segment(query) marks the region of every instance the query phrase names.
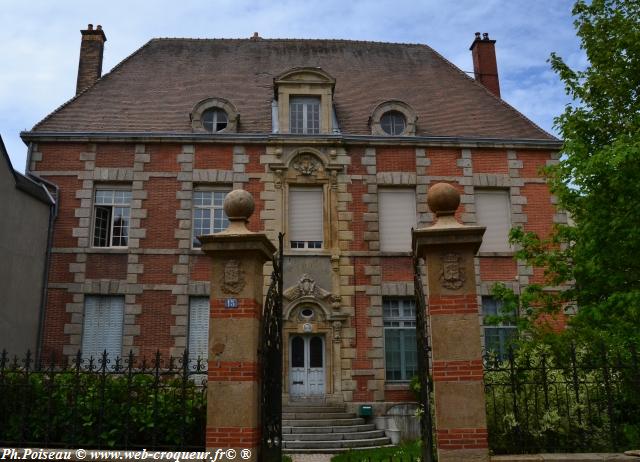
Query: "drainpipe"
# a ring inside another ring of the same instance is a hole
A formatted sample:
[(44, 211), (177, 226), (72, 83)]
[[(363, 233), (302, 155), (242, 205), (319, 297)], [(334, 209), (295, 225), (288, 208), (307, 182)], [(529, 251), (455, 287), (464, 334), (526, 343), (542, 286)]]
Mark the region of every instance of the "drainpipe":
[[(53, 236), (54, 224), (58, 214), (59, 190), (58, 186), (44, 179), (32, 174), (29, 170), (33, 148), (33, 144), (30, 141), (27, 156), (27, 164), (25, 172), (29, 177), (40, 183), (43, 188), (48, 192), (53, 204), (50, 206), (49, 213), (47, 239), (45, 259), (42, 277), (42, 284), (40, 308), (37, 335), (37, 344), (35, 354), (35, 359), (37, 365), (40, 361), (43, 347), (43, 335), (48, 293), (48, 280), (51, 257), (51, 250), (53, 242)], [(53, 197), (50, 193), (48, 187), (52, 188), (54, 191)]]

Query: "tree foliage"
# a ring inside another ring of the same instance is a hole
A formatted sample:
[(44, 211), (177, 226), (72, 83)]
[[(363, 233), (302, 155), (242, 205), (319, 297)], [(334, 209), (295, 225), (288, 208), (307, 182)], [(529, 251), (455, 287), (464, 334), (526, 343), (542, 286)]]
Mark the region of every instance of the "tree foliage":
[(544, 238), (518, 229), (512, 231), (512, 239), (521, 249), (516, 256), (532, 265), (545, 268), (545, 285), (560, 288), (554, 292), (545, 291), (541, 286), (530, 286), (514, 304), (525, 310), (526, 329), (534, 331), (541, 313), (554, 312), (574, 303), (579, 309), (572, 321), (572, 334), (616, 339), (625, 342), (631, 339), (640, 340), (640, 207), (636, 202), (640, 197), (640, 3), (636, 0), (578, 0), (573, 7), (574, 24), (589, 65), (583, 70), (572, 69), (558, 54), (552, 54), (550, 64), (563, 82), (567, 93), (572, 99), (555, 123), (564, 142), (561, 161), (545, 170), (552, 191), (558, 198), (560, 207), (567, 211), (574, 224), (557, 226), (552, 236)]

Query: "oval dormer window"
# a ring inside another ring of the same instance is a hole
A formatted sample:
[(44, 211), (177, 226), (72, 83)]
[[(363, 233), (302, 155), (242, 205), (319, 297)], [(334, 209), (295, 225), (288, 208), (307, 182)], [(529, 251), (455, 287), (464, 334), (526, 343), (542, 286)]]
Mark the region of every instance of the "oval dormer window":
[(228, 122), (228, 115), (223, 109), (219, 108), (212, 108), (205, 110), (202, 114), (202, 124), (205, 130), (213, 133), (220, 132), (227, 128)]
[(382, 115), (380, 121), (380, 125), (384, 132), (390, 135), (401, 135), (405, 131), (406, 123), (406, 119), (403, 113), (395, 110), (386, 112)]

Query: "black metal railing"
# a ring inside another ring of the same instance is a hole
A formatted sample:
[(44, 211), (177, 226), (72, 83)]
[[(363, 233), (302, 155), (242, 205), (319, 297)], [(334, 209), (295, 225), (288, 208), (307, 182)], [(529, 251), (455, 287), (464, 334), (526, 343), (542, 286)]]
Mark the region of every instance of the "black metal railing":
[(432, 410), (431, 402), (432, 398), (432, 389), (430, 377), (430, 355), (431, 349), (429, 345), (429, 330), (427, 324), (427, 308), (422, 279), (421, 264), (419, 258), (414, 258), (414, 287), (416, 302), (416, 332), (418, 364), (418, 372), (420, 416), (421, 439), (423, 443), (421, 451), (422, 460), (425, 462), (432, 462), (435, 458), (434, 433)]
[(158, 351), (152, 360), (134, 357), (133, 352), (124, 358), (110, 358), (106, 351), (98, 358), (83, 358), (81, 351), (73, 359), (52, 357), (36, 362), (29, 351), (24, 358), (10, 357), (4, 350), (0, 358), (0, 447), (52, 447), (176, 449), (203, 449), (205, 445), (206, 405), (206, 362), (200, 359), (190, 361), (188, 350), (179, 358), (163, 358)]
[(490, 448), (497, 454), (551, 452), (603, 452), (624, 450), (640, 446), (640, 373), (637, 351), (632, 347), (615, 351), (603, 345), (593, 345), (578, 347), (574, 345), (554, 354), (550, 348), (538, 348), (530, 352), (518, 351), (511, 347), (505, 362), (489, 356), (485, 361), (485, 384)]
[(260, 460), (264, 462), (282, 462), (282, 356), (283, 352), (282, 345), (283, 271), (283, 234), (279, 232), (278, 241), (278, 248), (272, 259), (273, 269), (269, 288), (266, 297), (262, 315), (263, 327), (260, 338), (261, 388), (260, 403), (261, 421)]

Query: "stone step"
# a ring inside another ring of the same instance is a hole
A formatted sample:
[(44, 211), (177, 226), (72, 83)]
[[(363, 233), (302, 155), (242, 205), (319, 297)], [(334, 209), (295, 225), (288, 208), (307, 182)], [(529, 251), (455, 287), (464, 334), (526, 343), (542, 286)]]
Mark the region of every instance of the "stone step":
[(282, 427), (283, 435), (291, 433), (295, 434), (298, 433), (306, 434), (317, 433), (346, 433), (363, 432), (375, 430), (375, 424), (362, 424), (360, 425), (349, 425), (330, 427), (323, 426), (317, 427), (316, 426), (310, 427)]
[(345, 406), (340, 406), (320, 405), (316, 406), (312, 405), (290, 405), (283, 405), (282, 410), (283, 413), (304, 413), (308, 412), (317, 413), (334, 413), (345, 412)]
[(364, 418), (349, 418), (341, 419), (336, 419), (297, 419), (293, 420), (289, 419), (282, 419), (282, 426), (301, 427), (330, 426), (356, 425), (360, 425), (365, 423)]
[(323, 419), (340, 419), (355, 418), (358, 416), (354, 413), (338, 412), (323, 412), (319, 413), (313, 412), (297, 412), (293, 413), (289, 412), (283, 412), (282, 417), (283, 420), (295, 420), (302, 419), (300, 420)]
[(347, 449), (351, 448), (372, 447), (386, 445), (390, 445), (390, 439), (386, 437), (379, 438), (330, 441), (283, 441), (283, 449), (335, 449), (342, 448)]
[(348, 440), (369, 439), (386, 437), (384, 430), (372, 430), (370, 431), (352, 432), (324, 433), (295, 433), (287, 434), (283, 433), (283, 441), (327, 441)]

